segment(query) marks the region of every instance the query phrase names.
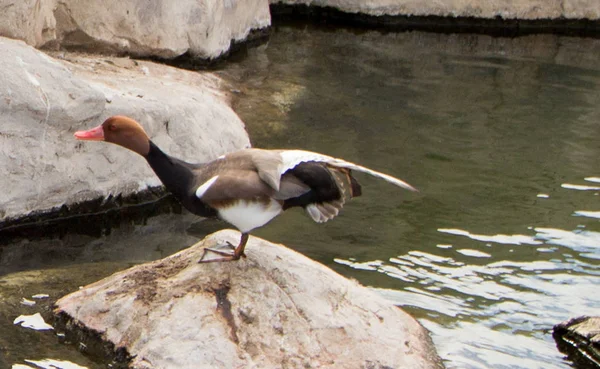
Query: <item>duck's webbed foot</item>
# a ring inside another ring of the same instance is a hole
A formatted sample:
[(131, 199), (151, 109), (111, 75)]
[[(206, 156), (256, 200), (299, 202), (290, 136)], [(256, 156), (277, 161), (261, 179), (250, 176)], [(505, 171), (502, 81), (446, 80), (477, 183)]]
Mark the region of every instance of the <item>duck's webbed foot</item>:
[[(218, 245), (211, 247), (204, 248), (203, 253), (199, 261), (199, 263), (219, 262), (224, 261), (230, 261), (239, 259), (240, 258), (235, 259), (235, 251), (236, 247), (231, 243), (227, 242), (227, 243)], [(211, 256), (211, 254), (216, 254), (221, 256), (219, 257)]]
[[(233, 261), (238, 260), (242, 257), (247, 257), (244, 253), (244, 249), (249, 235), (243, 232), (240, 243), (237, 247), (229, 242), (212, 247), (208, 248), (204, 248), (203, 253), (198, 263), (205, 263), (218, 262)], [(219, 257), (210, 257), (209, 254), (216, 254), (221, 256)]]

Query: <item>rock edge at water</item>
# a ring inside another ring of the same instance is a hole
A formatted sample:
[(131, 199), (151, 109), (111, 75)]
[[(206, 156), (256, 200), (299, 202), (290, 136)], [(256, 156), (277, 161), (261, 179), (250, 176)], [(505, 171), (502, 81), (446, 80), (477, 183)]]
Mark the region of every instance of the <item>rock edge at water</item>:
[(554, 325), (553, 336), (557, 343), (559, 350), (564, 353), (581, 368), (600, 368), (600, 316), (594, 317), (582, 316)]
[[(352, 24), (383, 25), (387, 27), (431, 30), (479, 32), (483, 28), (510, 28), (514, 33), (532, 29), (563, 33), (599, 33), (600, 2), (593, 0), (497, 0), (493, 1), (467, 0), (424, 1), (420, 0), (228, 0), (224, 1), (188, 0), (173, 2), (162, 0), (151, 1), (132, 0), (81, 1), (77, 0), (0, 0), (3, 15), (0, 19), (0, 35), (21, 40), (37, 48), (71, 48), (88, 51), (123, 54), (167, 60), (176, 59), (194, 66), (218, 59), (230, 52), (233, 46), (264, 34), (271, 24), (271, 10), (276, 17), (281, 16), (281, 7), (306, 8), (312, 13), (326, 14), (325, 19), (347, 18)], [(507, 23), (506, 20), (539, 21), (543, 23)], [(584, 20), (588, 22), (574, 24), (572, 20)]]
[[(131, 357), (130, 368), (276, 368), (443, 368), (426, 330), (410, 316), (371, 291), (342, 277), (326, 267), (282, 246), (252, 236), (246, 250), (248, 257), (237, 262), (205, 264), (197, 264), (204, 247), (227, 241), (235, 244), (239, 239), (239, 232), (228, 230), (212, 234), (196, 245), (164, 259), (130, 268), (81, 289), (58, 300), (55, 311), (64, 325), (80, 332), (82, 328), (112, 344), (122, 357)], [(82, 342), (89, 347), (95, 346), (89, 342)]]
[(495, 18), (508, 19), (600, 19), (600, 3), (592, 0), (497, 0), (493, 1), (477, 0), (454, 0), (434, 1), (412, 0), (377, 0), (373, 1), (357, 0), (270, 0), (270, 4), (299, 5), (305, 5), (311, 7), (327, 7), (340, 10), (349, 13), (360, 13), (375, 16), (426, 16), (476, 18), (491, 19)]

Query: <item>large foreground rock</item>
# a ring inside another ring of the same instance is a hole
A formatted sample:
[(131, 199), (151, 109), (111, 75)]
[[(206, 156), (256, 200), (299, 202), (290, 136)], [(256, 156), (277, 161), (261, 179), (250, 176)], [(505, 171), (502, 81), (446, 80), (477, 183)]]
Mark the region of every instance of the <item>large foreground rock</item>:
[(567, 354), (569, 358), (582, 368), (600, 368), (600, 317), (594, 317), (582, 316), (557, 324), (554, 328), (553, 335), (561, 352)]
[(4, 220), (100, 197), (119, 194), (126, 195), (161, 184), (142, 158), (117, 146), (92, 142), (80, 143), (73, 138), (74, 131), (95, 126), (111, 115), (122, 114), (135, 117), (145, 126), (151, 138), (167, 152), (191, 161), (206, 161), (233, 150), (249, 146), (249, 140), (243, 124), (230, 107), (228, 97), (221, 89), (222, 81), (213, 74), (189, 72), (153, 63), (119, 58), (92, 58), (67, 54), (68, 60), (55, 59), (19, 41), (0, 38), (0, 152), (0, 224)]
[(375, 16), (386, 15), (460, 17), (468, 17), (490, 19), (498, 17), (504, 19), (525, 19), (529, 20), (540, 19), (600, 19), (600, 2), (593, 0), (496, 0), (492, 1), (484, 0), (452, 0), (434, 1), (412, 0), (376, 0), (372, 1), (358, 0), (270, 0), (271, 4), (303, 5), (334, 8), (349, 13), (360, 13)]
[(259, 30), (270, 26), (269, 0), (181, 0), (177, 1), (161, 0), (84, 0), (0, 0), (0, 35), (25, 40), (28, 44), (38, 47), (51, 45), (55, 47), (63, 46), (124, 53), (137, 56), (151, 56), (165, 58), (172, 58), (185, 54), (204, 59), (212, 59), (228, 51), (232, 41), (244, 41), (253, 30)]
[[(132, 357), (131, 368), (212, 368), (412, 368), (443, 368), (426, 330), (411, 317), (369, 290), (342, 277), (326, 267), (282, 246), (252, 237), (246, 250), (247, 257), (238, 262), (197, 264), (204, 247), (227, 241), (237, 244), (240, 233), (227, 230), (209, 236), (197, 245), (162, 260), (134, 267), (87, 286), (57, 301), (56, 313), (72, 335), (91, 338), (93, 331), (122, 354), (124, 348)], [(86, 340), (86, 347), (99, 346)]]

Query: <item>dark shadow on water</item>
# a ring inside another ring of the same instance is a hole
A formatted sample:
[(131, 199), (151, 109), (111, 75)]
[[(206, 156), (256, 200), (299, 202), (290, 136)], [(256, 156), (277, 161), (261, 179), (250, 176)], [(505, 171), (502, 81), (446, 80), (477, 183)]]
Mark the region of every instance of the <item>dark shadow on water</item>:
[[(35, 223), (29, 219), (22, 219), (0, 230), (0, 276), (20, 271), (86, 262), (97, 262), (120, 261), (127, 263), (137, 263), (167, 256), (183, 248), (190, 246), (206, 235), (220, 229), (227, 227), (225, 223), (214, 220), (206, 220), (188, 213), (171, 195), (164, 195), (142, 203), (134, 204), (130, 198), (127, 205), (119, 205), (115, 202), (105, 206), (95, 207), (96, 212), (85, 214), (79, 213), (68, 215), (55, 213), (35, 215)], [(87, 203), (86, 208), (90, 208), (93, 204)]]

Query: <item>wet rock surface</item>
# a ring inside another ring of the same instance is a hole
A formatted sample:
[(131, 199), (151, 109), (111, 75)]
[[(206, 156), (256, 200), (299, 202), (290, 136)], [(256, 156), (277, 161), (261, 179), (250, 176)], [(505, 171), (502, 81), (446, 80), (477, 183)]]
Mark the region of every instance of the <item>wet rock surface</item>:
[(123, 360), (130, 358), (129, 365), (134, 368), (231, 368), (235, 367), (340, 368), (443, 368), (425, 329), (407, 314), (367, 289), (340, 276), (324, 266), (282, 246), (252, 237), (246, 250), (247, 257), (238, 262), (198, 264), (203, 248), (227, 241), (237, 243), (240, 233), (228, 230), (212, 234), (196, 245), (164, 259), (134, 267), (87, 286), (57, 301), (55, 313), (61, 323), (59, 329), (67, 329), (68, 336), (97, 342), (81, 342), (87, 347), (98, 346), (97, 340), (110, 343)]
[(223, 90), (225, 84), (215, 74), (190, 72), (146, 61), (135, 61), (125, 58), (95, 57), (82, 54), (57, 53), (52, 57), (16, 40), (0, 38), (0, 46), (4, 52), (0, 53), (0, 83), (3, 87), (0, 91), (0, 166), (6, 175), (0, 177), (0, 223), (35, 212), (43, 212), (95, 199), (101, 199), (122, 194), (126, 196), (161, 184), (142, 158), (113, 145), (77, 142), (72, 135), (76, 130), (90, 128), (99, 124), (110, 115), (120, 114), (133, 116), (144, 125), (151, 138), (166, 152), (192, 162), (200, 162), (213, 159), (224, 153), (249, 146), (249, 140), (242, 122), (229, 106), (229, 98)]
[(559, 350), (567, 355), (569, 359), (575, 363), (577, 368), (593, 369), (600, 368), (600, 317), (581, 316), (561, 323), (554, 326), (553, 336), (557, 343)]

